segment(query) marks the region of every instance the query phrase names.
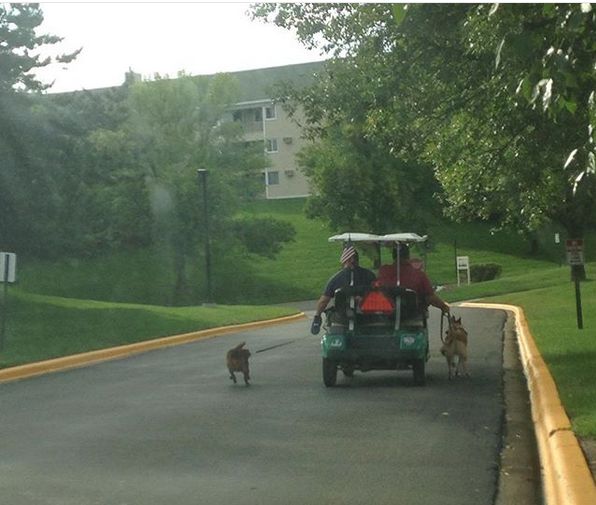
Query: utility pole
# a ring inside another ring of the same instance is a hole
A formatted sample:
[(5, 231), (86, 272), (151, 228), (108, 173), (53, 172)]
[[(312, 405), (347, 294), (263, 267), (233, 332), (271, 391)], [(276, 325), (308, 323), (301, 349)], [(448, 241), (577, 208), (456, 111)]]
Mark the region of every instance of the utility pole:
[(198, 169), (197, 172), (199, 183), (202, 189), (203, 209), (205, 228), (204, 248), (205, 258), (206, 288), (206, 302), (211, 304), (212, 300), (211, 264), (210, 242), (209, 223), (208, 198), (207, 177), (208, 171), (205, 169)]

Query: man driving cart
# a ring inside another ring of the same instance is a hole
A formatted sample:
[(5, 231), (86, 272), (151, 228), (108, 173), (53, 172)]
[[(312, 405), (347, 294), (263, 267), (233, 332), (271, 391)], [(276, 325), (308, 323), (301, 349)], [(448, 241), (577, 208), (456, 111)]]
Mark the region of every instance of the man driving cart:
[(315, 313), (311, 327), (311, 334), (319, 334), (322, 321), (321, 315), (325, 310), (337, 290), (346, 286), (363, 285), (369, 286), (376, 278), (375, 274), (371, 271), (359, 265), (359, 257), (358, 253), (352, 244), (348, 243), (343, 250), (340, 259), (342, 265), (342, 269), (329, 279), (324, 291), (317, 303)]

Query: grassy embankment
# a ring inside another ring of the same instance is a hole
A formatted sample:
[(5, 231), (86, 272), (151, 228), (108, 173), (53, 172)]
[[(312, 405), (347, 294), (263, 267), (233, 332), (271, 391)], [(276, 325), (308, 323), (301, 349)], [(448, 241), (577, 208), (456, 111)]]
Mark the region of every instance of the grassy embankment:
[[(4, 351), (0, 352), (0, 367), (215, 326), (291, 314), (293, 310), (280, 307), (245, 305), (250, 304), (268, 304), (316, 298), (327, 278), (338, 269), (339, 245), (326, 242), (331, 232), (323, 223), (307, 220), (302, 214), (302, 201), (258, 202), (247, 211), (289, 220), (297, 230), (296, 241), (288, 245), (275, 261), (254, 257), (237, 259), (215, 267), (215, 282), (229, 290), (219, 289), (218, 296), (228, 296), (241, 306), (219, 305), (212, 307), (168, 307), (163, 304), (163, 294), (172, 277), (167, 265), (159, 255), (137, 253), (85, 262), (62, 262), (58, 264), (20, 264), (20, 286), (9, 289), (9, 318)], [(442, 224), (430, 230), (433, 246), (427, 257), (428, 273), (436, 284), (448, 285), (442, 296), (449, 301), (481, 299), (519, 305), (524, 308), (532, 331), (560, 390), (561, 396), (579, 436), (596, 438), (596, 391), (590, 386), (596, 382), (596, 340), (593, 336), (596, 318), (592, 311), (596, 303), (596, 284), (589, 281), (582, 284), (585, 330), (576, 329), (574, 286), (569, 280), (569, 269), (559, 264), (563, 249), (545, 240), (543, 257), (528, 257), (525, 253), (527, 245), (515, 235), (501, 234), (492, 235), (484, 226)], [(468, 255), (473, 264), (492, 262), (502, 264), (503, 271), (500, 279), (458, 288), (454, 286), (455, 276), (454, 267), (455, 239), (458, 255)], [(596, 277), (596, 264), (588, 264), (588, 278)], [(590, 237), (585, 250), (593, 251), (594, 237)], [(113, 300), (135, 302), (142, 300), (146, 303), (115, 303)]]

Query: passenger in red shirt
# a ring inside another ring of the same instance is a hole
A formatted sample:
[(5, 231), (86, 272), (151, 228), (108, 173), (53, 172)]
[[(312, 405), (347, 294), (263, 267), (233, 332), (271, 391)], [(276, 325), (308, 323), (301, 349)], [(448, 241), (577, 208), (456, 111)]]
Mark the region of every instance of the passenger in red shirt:
[[(409, 247), (405, 244), (399, 244), (400, 262), (399, 268), (400, 274), (400, 286), (404, 288), (411, 289), (417, 293), (420, 301), (424, 301), (425, 306), (432, 305), (442, 310), (442, 312), (449, 312), (449, 306), (435, 293), (429, 280), (425, 272), (414, 267), (410, 261), (410, 254)], [(397, 286), (397, 251), (394, 247), (393, 252), (394, 263), (387, 265), (382, 265), (379, 270), (378, 281), (381, 285), (388, 286)]]

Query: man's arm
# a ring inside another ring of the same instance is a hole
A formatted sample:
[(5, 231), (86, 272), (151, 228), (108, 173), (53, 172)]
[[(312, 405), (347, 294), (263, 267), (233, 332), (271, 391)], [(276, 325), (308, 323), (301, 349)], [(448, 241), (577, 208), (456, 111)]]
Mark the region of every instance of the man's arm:
[(311, 332), (314, 336), (319, 333), (322, 322), (321, 314), (325, 309), (332, 298), (324, 293), (319, 299), (316, 306), (315, 313), (311, 327)]
[(330, 296), (323, 294), (319, 299), (317, 302), (315, 312), (317, 313), (314, 315), (320, 316), (326, 308), (331, 298)]
[(437, 295), (433, 292), (432, 294), (427, 297), (427, 302), (432, 305), (440, 309), (441, 309), (442, 312), (446, 313), (450, 312), (449, 305), (445, 302)]

